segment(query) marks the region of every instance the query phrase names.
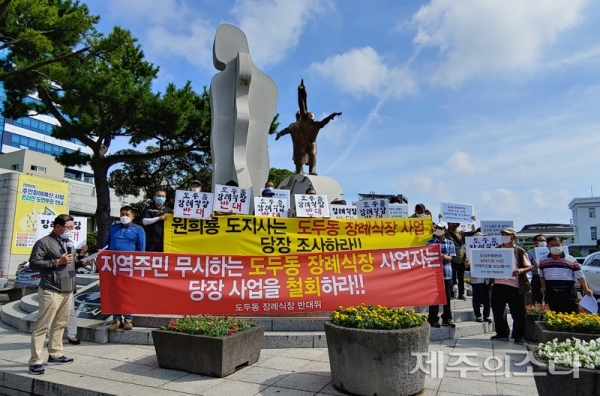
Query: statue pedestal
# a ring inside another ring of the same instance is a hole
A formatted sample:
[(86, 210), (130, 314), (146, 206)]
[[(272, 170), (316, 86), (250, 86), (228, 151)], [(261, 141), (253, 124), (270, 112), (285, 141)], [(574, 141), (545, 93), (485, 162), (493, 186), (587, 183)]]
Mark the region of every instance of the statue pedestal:
[(313, 187), (318, 195), (327, 195), (327, 201), (328, 203), (337, 198), (343, 199), (343, 190), (337, 181), (331, 177), (323, 176), (296, 174), (297, 175), (290, 176), (283, 180), (277, 188), (291, 191), (290, 192), (290, 208), (295, 208), (295, 194), (304, 194), (309, 187)]

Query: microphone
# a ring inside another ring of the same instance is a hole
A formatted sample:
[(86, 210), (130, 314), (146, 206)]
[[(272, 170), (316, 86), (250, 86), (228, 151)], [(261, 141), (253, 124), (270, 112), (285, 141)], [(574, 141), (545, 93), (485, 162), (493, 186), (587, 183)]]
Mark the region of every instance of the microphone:
[(73, 254), (74, 246), (73, 242), (70, 239), (66, 244), (67, 249), (67, 253), (71, 255)]

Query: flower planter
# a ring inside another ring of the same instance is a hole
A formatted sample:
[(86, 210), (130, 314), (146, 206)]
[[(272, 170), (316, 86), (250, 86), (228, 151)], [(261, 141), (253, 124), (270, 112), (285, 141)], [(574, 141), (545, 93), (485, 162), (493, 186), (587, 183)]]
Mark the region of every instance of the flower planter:
[(258, 361), (263, 343), (265, 327), (261, 325), (256, 325), (248, 329), (223, 337), (212, 337), (160, 330), (152, 330), (152, 336), (159, 366), (163, 368), (185, 371), (192, 373), (217, 377), (224, 377), (234, 373), (239, 368), (253, 364)]
[(384, 396), (413, 395), (420, 392), (424, 387), (426, 373), (420, 369), (410, 374), (422, 361), (422, 357), (410, 355), (414, 353), (428, 353), (430, 330), (428, 322), (416, 328), (396, 330), (367, 330), (342, 327), (326, 321), (325, 328), (333, 384), (339, 389), (357, 395), (371, 395)]
[(8, 290), (8, 294), (9, 300), (10, 302), (17, 301), (21, 300), (24, 296), (31, 294), (37, 293), (38, 289), (37, 287), (33, 288), (15, 288)]
[(578, 378), (574, 378), (574, 374), (571, 372), (573, 368), (556, 365), (551, 374), (548, 362), (537, 354), (536, 348), (528, 345), (527, 347), (537, 361), (543, 364), (542, 367), (533, 362), (530, 363), (532, 367), (537, 390), (540, 396), (588, 395), (594, 395), (598, 394), (598, 388), (600, 385), (600, 370), (587, 369), (583, 368), (578, 368)]
[(538, 340), (541, 343), (552, 341), (556, 338), (558, 342), (562, 342), (570, 338), (576, 338), (582, 340), (588, 341), (595, 340), (600, 337), (600, 334), (586, 334), (570, 332), (561, 332), (549, 330), (546, 325), (544, 321), (535, 321), (536, 328), (536, 332)]
[(537, 342), (538, 340), (535, 322), (543, 320), (543, 314), (526, 314), (526, 320), (525, 339), (529, 341)]

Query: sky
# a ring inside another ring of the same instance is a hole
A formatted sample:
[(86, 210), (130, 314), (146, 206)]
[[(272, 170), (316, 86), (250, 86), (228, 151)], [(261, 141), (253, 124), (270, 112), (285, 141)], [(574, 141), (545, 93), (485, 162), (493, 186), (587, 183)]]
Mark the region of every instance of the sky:
[[(278, 88), (278, 111), (282, 128), (295, 121), (298, 85), (303, 78), (308, 94), (308, 109), (320, 119), (335, 111), (344, 113), (321, 130), (318, 139), (318, 174), (335, 178), (341, 184), (346, 201), (356, 201), (359, 193), (405, 194), (411, 208), (422, 201), (437, 217), (441, 202), (473, 204), (478, 220), (513, 220), (517, 229), (532, 223), (569, 223), (572, 216), (567, 204), (574, 198), (600, 194), (599, 171), (600, 115), (600, 2), (588, 0), (376, 0), (372, 1), (322, 0), (85, 0), (93, 13), (101, 16), (99, 29), (107, 34), (115, 25), (128, 29), (138, 38), (148, 60), (161, 67), (154, 88), (159, 91), (171, 82), (182, 87), (188, 79), (199, 93), (217, 72), (212, 63), (212, 46), (217, 27), (224, 22), (240, 27), (246, 34), (253, 63), (274, 80)], [(287, 136), (279, 140), (268, 138), (271, 167), (293, 169), (291, 140)]]

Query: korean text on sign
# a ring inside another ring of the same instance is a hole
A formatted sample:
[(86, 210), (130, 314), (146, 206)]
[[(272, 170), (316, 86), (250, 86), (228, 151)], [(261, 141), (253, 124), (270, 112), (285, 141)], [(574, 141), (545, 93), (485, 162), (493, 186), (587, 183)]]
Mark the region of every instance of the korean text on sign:
[(214, 211), (228, 213), (230, 212), (240, 214), (249, 214), (250, 212), (251, 190), (237, 187), (216, 184), (215, 189), (214, 206), (213, 204)]
[(514, 228), (514, 221), (488, 220), (481, 220), (480, 223), (482, 233), (487, 236), (494, 236), (501, 235), (501, 231), (507, 227)]
[(205, 219), (210, 219), (213, 208), (213, 193), (185, 191), (177, 190), (176, 193), (174, 209), (174, 217), (182, 218)]
[(288, 217), (288, 204), (286, 199), (276, 198), (258, 197), (254, 197), (255, 212), (255, 216), (277, 217), (284, 218)]
[(389, 218), (388, 201), (387, 199), (377, 199), (373, 200), (362, 200), (357, 202), (357, 210), (358, 218)]
[(473, 205), (469, 204), (443, 203), (441, 203), (441, 208), (440, 212), (443, 216), (442, 220), (447, 223), (449, 222), (458, 223), (473, 224), (473, 220), (471, 217), (474, 213)]
[(471, 273), (472, 277), (485, 278), (513, 278), (514, 262), (514, 251), (512, 248), (508, 249), (502, 248), (497, 248), (495, 249), (473, 249), (471, 253), (472, 257), (471, 268)]
[(326, 195), (317, 195), (295, 194), (296, 216), (299, 217), (323, 217), (325, 218), (330, 217), (329, 206)]
[(353, 219), (357, 218), (357, 207), (353, 205), (330, 205), (330, 217), (333, 219)]

